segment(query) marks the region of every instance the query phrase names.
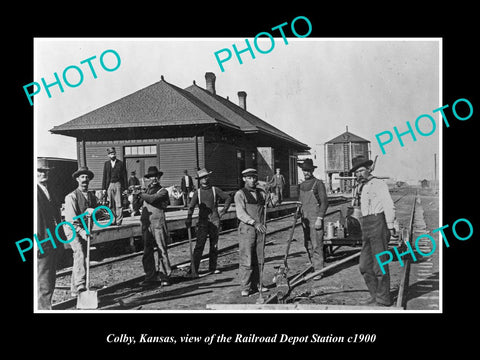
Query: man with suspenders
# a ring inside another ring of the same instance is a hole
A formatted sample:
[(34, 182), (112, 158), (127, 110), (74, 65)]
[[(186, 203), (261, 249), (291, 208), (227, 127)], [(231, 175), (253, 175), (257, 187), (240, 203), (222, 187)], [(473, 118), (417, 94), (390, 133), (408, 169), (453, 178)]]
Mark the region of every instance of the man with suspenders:
[(260, 275), (263, 269), (259, 267), (264, 265), (264, 239), (263, 235), (267, 230), (264, 221), (265, 204), (267, 196), (264, 190), (257, 188), (258, 176), (256, 169), (249, 168), (241, 172), (245, 183), (245, 187), (237, 191), (234, 197), (237, 217), (240, 222), (238, 227), (239, 241), (239, 277), (242, 296), (247, 296), (259, 290), (268, 291), (260, 282)]
[[(305, 246), (309, 259), (312, 263), (313, 267), (315, 271), (321, 270), (324, 266), (323, 236), (324, 237), (323, 219), (328, 206), (328, 199), (324, 183), (313, 175), (314, 169), (317, 167), (313, 165), (312, 159), (305, 159), (300, 166), (303, 172), (305, 180), (299, 186), (299, 200), (302, 206), (301, 211), (302, 229), (303, 227)], [(319, 275), (313, 279), (318, 281), (323, 275)]]
[(372, 160), (368, 160), (360, 156), (352, 159), (353, 168), (349, 171), (355, 174), (359, 183), (360, 205), (362, 216), (360, 220), (362, 232), (362, 248), (359, 263), (359, 267), (371, 296), (371, 297), (362, 303), (368, 305), (390, 306), (392, 302), (390, 292), (390, 279), (388, 265), (386, 268), (386, 273), (383, 274), (375, 257), (375, 255), (388, 249), (388, 243), (394, 228), (395, 210), (393, 201), (389, 192), (388, 187), (384, 181), (371, 175)]
[[(209, 271), (217, 274), (221, 272), (217, 268), (218, 246), (218, 236), (220, 225), (220, 219), (227, 211), (231, 203), (232, 199), (229, 194), (224, 192), (219, 188), (210, 185), (209, 175), (213, 172), (208, 172), (205, 168), (198, 171), (196, 179), (201, 183), (199, 189), (194, 193), (189, 205), (186, 223), (187, 228), (191, 227), (192, 223), (192, 216), (195, 208), (198, 204), (199, 210), (197, 229), (197, 239), (193, 254), (193, 264), (197, 274), (208, 235), (210, 244), (209, 255)], [(226, 201), (223, 208), (219, 213), (217, 208), (219, 198)]]

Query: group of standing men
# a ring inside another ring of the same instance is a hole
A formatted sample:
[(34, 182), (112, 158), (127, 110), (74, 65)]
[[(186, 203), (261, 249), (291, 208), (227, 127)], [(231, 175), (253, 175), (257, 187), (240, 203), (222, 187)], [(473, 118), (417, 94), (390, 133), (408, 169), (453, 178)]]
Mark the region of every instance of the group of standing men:
[[(361, 199), (363, 242), (360, 264), (360, 269), (371, 295), (368, 304), (390, 305), (390, 282), (388, 270), (384, 276), (375, 260), (375, 254), (386, 250), (393, 226), (394, 206), (385, 183), (370, 174), (371, 160), (354, 159), (352, 171), (357, 176), (361, 189)], [(274, 206), (267, 191), (258, 187), (258, 174), (254, 168), (243, 170), (242, 175), (245, 186), (234, 194), (234, 199), (237, 217), (239, 221), (239, 279), (242, 296), (247, 296), (257, 291), (268, 291), (261, 280), (265, 258), (264, 254), (266, 227), (265, 214), (267, 206)], [(163, 172), (153, 165), (144, 176), (150, 181), (146, 189), (135, 189), (134, 193), (143, 200), (144, 206), (140, 219), (144, 244), (143, 264), (145, 275), (142, 285), (158, 284), (169, 285), (169, 278), (172, 271), (167, 251), (168, 233), (164, 212), (169, 204), (169, 192), (159, 184)], [(193, 180), (186, 171), (182, 181), (182, 191), (186, 196), (183, 203), (188, 207), (186, 226), (191, 228), (194, 209), (198, 206), (197, 238), (190, 270), (191, 277), (197, 273), (207, 238), (209, 238), (209, 271), (217, 274), (218, 238), (221, 217), (227, 212), (233, 198), (229, 194), (210, 184), (209, 176), (212, 172), (201, 168), (197, 173), (199, 188), (195, 192)], [(98, 205), (96, 198), (87, 188), (94, 175), (87, 167), (81, 167), (71, 175), (79, 186), (65, 197), (65, 220), (73, 224), (74, 228), (64, 225), (61, 237), (72, 238), (74, 230), (76, 235), (70, 246), (73, 251), (73, 263), (71, 289), (73, 296), (85, 290), (85, 258), (87, 233), (77, 216), (86, 213), (89, 217)], [(315, 167), (311, 159), (307, 159), (300, 165), (305, 179), (299, 186), (300, 213), (305, 245), (309, 261), (316, 272), (324, 267), (323, 237), (323, 219), (328, 206), (328, 199), (323, 182), (313, 176)], [(107, 152), (110, 159), (104, 165), (102, 187), (115, 217), (113, 223), (119, 225), (123, 222), (121, 195), (127, 184), (125, 164), (117, 159), (114, 148), (109, 148)], [(38, 196), (38, 236), (45, 238), (45, 229), (51, 229), (61, 222), (59, 202), (48, 192), (48, 174), (51, 169), (44, 159), (39, 159), (37, 164)], [(38, 309), (51, 309), (51, 301), (54, 289), (57, 252), (52, 248), (44, 247), (42, 253), (38, 252)], [(285, 182), (278, 169), (272, 183), (280, 203)], [(154, 245), (158, 248), (158, 266), (155, 265)], [(224, 201), (223, 209), (219, 212), (218, 204), (220, 199)], [(187, 195), (193, 191), (190, 203)]]

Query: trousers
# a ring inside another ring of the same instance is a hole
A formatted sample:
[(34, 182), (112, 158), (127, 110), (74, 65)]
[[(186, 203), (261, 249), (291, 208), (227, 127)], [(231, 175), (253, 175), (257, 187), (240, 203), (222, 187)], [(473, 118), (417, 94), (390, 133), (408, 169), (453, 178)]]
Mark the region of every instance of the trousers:
[(37, 257), (37, 296), (38, 310), (51, 310), (51, 302), (55, 287), (56, 277), (56, 261), (58, 250), (53, 249), (53, 250), (48, 251), (44, 254)]
[(79, 285), (86, 285), (86, 260), (87, 242), (77, 233), (73, 241), (69, 243), (71, 248), (73, 252), (73, 261), (71, 281), (71, 291), (75, 292)]
[(115, 183), (110, 183), (107, 190), (107, 195), (110, 208), (115, 215), (115, 224), (121, 225), (123, 218), (123, 211), (121, 193), (121, 185), (119, 181)]
[(219, 223), (209, 221), (204, 223), (199, 222), (197, 228), (197, 239), (194, 250), (193, 255), (194, 266), (197, 273), (199, 268), (200, 262), (208, 236), (209, 240), (209, 271), (211, 272), (215, 271), (217, 266), (218, 250), (218, 243)]
[(142, 226), (143, 233), (144, 251), (142, 261), (145, 273), (145, 280), (149, 281), (155, 279), (157, 274), (157, 270), (155, 263), (154, 246), (157, 245), (158, 255), (158, 270), (160, 277), (165, 278), (169, 277), (172, 271), (167, 250), (167, 235), (165, 227), (151, 222), (148, 226)]
[(253, 226), (240, 222), (238, 229), (239, 239), (239, 281), (242, 290), (248, 290), (252, 289), (255, 290), (260, 284), (260, 272), (263, 272), (264, 258), (264, 248), (265, 244), (264, 237), (259, 233), (256, 230)]
[(315, 271), (323, 269), (324, 265), (324, 248), (323, 243), (324, 231), (323, 229), (317, 230), (315, 228), (315, 223), (316, 219), (311, 219), (306, 217), (302, 217), (302, 226), (304, 234), (304, 245), (307, 252), (308, 257), (312, 264)]
[(278, 185), (274, 187), (275, 193), (278, 199), (278, 203), (280, 204), (283, 200), (283, 186), (278, 186)]
[(380, 304), (387, 305), (391, 305), (390, 286), (390, 277), (388, 265), (384, 267), (385, 273), (384, 275), (376, 259), (375, 255), (388, 249), (388, 242), (390, 238), (390, 232), (387, 226), (384, 214), (382, 213), (375, 215), (369, 215), (361, 218), (362, 238), (362, 247), (359, 262), (359, 269), (363, 277), (371, 296)]

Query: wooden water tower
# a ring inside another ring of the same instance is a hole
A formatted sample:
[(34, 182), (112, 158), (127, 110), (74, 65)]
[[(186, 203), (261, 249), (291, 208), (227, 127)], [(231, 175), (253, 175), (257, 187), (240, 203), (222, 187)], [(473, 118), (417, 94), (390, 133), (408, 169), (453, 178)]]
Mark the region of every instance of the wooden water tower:
[[(358, 156), (362, 156), (367, 159), (370, 159), (370, 141), (360, 137), (348, 131), (348, 125), (346, 128), (346, 132), (332, 139), (324, 144), (325, 164), (325, 177), (327, 185), (327, 190), (334, 191), (338, 186), (342, 192), (351, 191), (352, 180), (334, 180), (338, 176), (348, 176), (348, 172), (352, 165), (352, 159)], [(339, 184), (334, 186), (334, 182)]]

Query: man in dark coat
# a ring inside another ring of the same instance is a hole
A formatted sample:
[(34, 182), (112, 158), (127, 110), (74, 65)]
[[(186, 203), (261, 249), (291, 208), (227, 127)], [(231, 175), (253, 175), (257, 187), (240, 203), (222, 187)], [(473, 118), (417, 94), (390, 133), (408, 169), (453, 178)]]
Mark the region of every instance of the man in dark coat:
[(195, 189), (192, 178), (189, 174), (188, 176), (188, 170), (184, 170), (184, 175), (181, 179), (181, 189), (184, 203), (184, 207), (188, 207), (189, 200), (189, 193)]
[[(324, 266), (323, 236), (324, 236), (323, 218), (328, 207), (328, 199), (324, 183), (313, 175), (315, 167), (311, 159), (305, 159), (300, 166), (303, 172), (305, 180), (299, 186), (299, 200), (301, 203), (301, 217), (304, 236), (305, 247), (307, 251), (308, 256), (311, 261), (315, 271), (321, 270)], [(314, 280), (320, 279), (323, 275), (318, 275)]]
[[(37, 229), (36, 233), (39, 240), (43, 240), (49, 237), (47, 230), (48, 229), (52, 238), (53, 238), (56, 227), (61, 221), (60, 204), (54, 196), (53, 192), (51, 192), (48, 185), (49, 172), (54, 168), (50, 167), (46, 159), (37, 159)], [(59, 253), (59, 249), (54, 249), (50, 241), (42, 243), (37, 253), (37, 296), (38, 310), (51, 310), (51, 302), (55, 286), (56, 276), (56, 266)], [(65, 239), (62, 226), (58, 228), (58, 235), (63, 239)]]
[(141, 185), (139, 180), (136, 176), (135, 177), (136, 173), (135, 171), (131, 171), (131, 175), (129, 179), (128, 180), (128, 187), (135, 186)]
[(116, 158), (116, 152), (114, 147), (106, 149), (110, 160), (106, 161), (104, 165), (102, 187), (103, 192), (107, 194), (110, 209), (112, 210), (116, 217), (112, 225), (121, 225), (123, 218), (122, 193), (127, 187), (127, 175), (126, 168), (123, 162)]

